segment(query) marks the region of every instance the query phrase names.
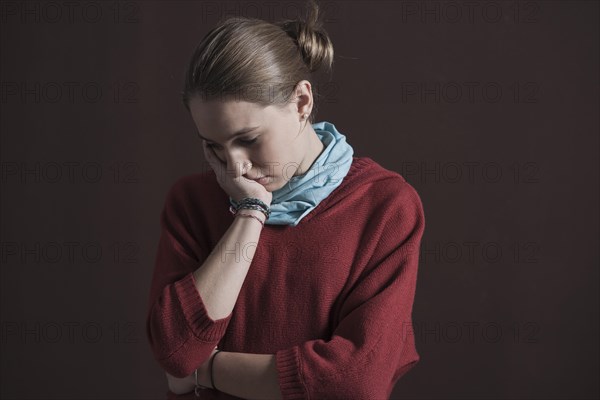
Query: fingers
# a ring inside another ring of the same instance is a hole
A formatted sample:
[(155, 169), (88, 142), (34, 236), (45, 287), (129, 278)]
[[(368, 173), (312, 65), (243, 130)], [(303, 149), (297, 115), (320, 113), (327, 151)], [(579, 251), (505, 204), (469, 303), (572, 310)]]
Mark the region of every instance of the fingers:
[(241, 170), (241, 174), (239, 175), (245, 175), (249, 170), (250, 172), (251, 166), (252, 168), (252, 163), (249, 161), (248, 161), (242, 166)]
[(243, 170), (242, 166), (241, 169), (239, 163), (236, 163), (234, 170), (230, 170), (227, 166), (216, 154), (213, 149), (208, 146), (206, 141), (202, 140), (202, 143), (206, 160), (208, 161), (219, 178), (220, 177), (229, 176), (230, 178), (235, 180), (241, 176), (244, 172), (239, 170)]
[[(223, 161), (218, 158), (212, 148), (208, 147), (206, 140), (202, 140), (202, 144), (205, 156), (208, 162), (213, 162), (218, 163), (222, 165), (226, 165)], [(235, 172), (237, 176), (243, 175), (249, 171), (252, 167), (252, 163), (250, 161), (246, 161), (244, 165), (240, 165), (236, 162), (235, 168)]]
[(242, 164), (241, 162), (236, 162), (232, 169), (218, 157), (212, 148), (208, 146), (206, 141), (202, 139), (202, 145), (206, 160), (208, 161), (212, 168), (220, 179), (227, 175), (232, 180), (239, 183), (242, 179), (247, 181), (254, 182), (243, 175), (247, 174), (252, 168), (252, 162), (248, 161)]

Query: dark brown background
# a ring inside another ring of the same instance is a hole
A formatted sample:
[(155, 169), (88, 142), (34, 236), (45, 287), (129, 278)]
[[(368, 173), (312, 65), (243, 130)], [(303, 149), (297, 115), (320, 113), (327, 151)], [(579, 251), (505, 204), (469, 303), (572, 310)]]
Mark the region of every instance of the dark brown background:
[[(508, 398), (598, 398), (598, 1), (478, 2), (340, 1), (322, 3), (336, 53), (333, 76), (318, 86), (323, 95), (316, 121), (330, 120), (348, 139), (357, 155), (371, 157), (385, 167), (402, 173), (420, 194), (427, 218), (413, 318), (421, 362), (396, 385), (393, 399)], [(220, 16), (228, 12), (272, 20), (296, 16), (302, 1), (213, 2), (168, 1), (82, 2), (70, 14), (67, 2), (1, 2), (1, 143), (2, 357), (1, 397), (9, 399), (162, 399), (166, 390), (164, 375), (151, 355), (144, 328), (148, 292), (159, 233), (159, 215), (167, 189), (178, 177), (206, 169), (193, 123), (180, 101), (182, 74), (194, 47)]]

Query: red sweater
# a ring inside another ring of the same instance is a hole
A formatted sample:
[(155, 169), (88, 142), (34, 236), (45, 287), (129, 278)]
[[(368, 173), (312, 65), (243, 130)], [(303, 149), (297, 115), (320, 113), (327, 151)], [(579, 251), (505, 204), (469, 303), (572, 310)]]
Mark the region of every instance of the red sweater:
[[(284, 399), (388, 399), (397, 380), (419, 361), (412, 332), (412, 309), (416, 283), (420, 243), (425, 225), (422, 203), (415, 189), (398, 173), (385, 169), (368, 157), (353, 157), (351, 168), (341, 184), (295, 227), (284, 225), (265, 225), (234, 309), (230, 315), (220, 320), (211, 320), (195, 286), (192, 272), (202, 264), (232, 222), (227, 194), (220, 188), (213, 170), (180, 178), (168, 192), (161, 216), (161, 233), (151, 287), (147, 320), (147, 335), (155, 358), (164, 370), (177, 377), (188, 376), (206, 360), (215, 346), (224, 351), (265, 354), (275, 354), (280, 388)], [(240, 399), (225, 393), (205, 388), (204, 399)], [(193, 392), (178, 396), (167, 390), (167, 397), (174, 399), (195, 399)]]

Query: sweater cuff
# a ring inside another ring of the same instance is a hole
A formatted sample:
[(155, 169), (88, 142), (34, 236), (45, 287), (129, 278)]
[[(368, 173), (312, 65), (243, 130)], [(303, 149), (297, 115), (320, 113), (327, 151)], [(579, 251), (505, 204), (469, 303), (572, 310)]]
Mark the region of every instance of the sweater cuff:
[(302, 373), (299, 349), (297, 345), (290, 348), (280, 350), (275, 353), (275, 359), (281, 393), (283, 399), (303, 399), (307, 398), (301, 375)]
[(207, 342), (217, 341), (221, 339), (225, 332), (233, 313), (231, 313), (226, 317), (214, 321), (208, 314), (202, 299), (195, 285), (195, 281), (192, 271), (173, 284), (184, 315), (187, 322), (196, 337), (201, 340)]

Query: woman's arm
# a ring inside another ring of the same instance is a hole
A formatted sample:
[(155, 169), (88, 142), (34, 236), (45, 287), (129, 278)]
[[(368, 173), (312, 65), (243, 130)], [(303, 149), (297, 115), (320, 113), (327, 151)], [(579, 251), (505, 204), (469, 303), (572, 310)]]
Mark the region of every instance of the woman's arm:
[[(187, 181), (183, 180), (169, 192), (161, 218), (161, 231), (152, 283), (149, 308), (146, 325), (148, 338), (155, 356), (163, 369), (171, 375), (180, 378), (188, 376), (200, 365), (208, 359), (212, 350), (222, 337), (232, 316), (232, 312), (253, 257), (262, 228), (260, 222), (251, 217), (236, 216), (211, 252), (201, 248), (185, 225), (186, 209), (191, 207), (182, 193), (187, 192)], [(266, 217), (260, 211), (244, 209), (242, 213), (254, 215), (262, 221)]]
[[(257, 247), (260, 234), (266, 218), (261, 211), (250, 209), (243, 209), (243, 213), (252, 217), (236, 215), (232, 224), (228, 229), (204, 262), (192, 275), (194, 279), (194, 284), (199, 293), (206, 310), (207, 315), (214, 320), (226, 318), (232, 313)], [(217, 180), (222, 189), (233, 198), (242, 197), (248, 197), (248, 193), (259, 193), (250, 196), (259, 198), (269, 207), (273, 196), (261, 185), (242, 176), (252, 164), (246, 165), (239, 169), (236, 162), (235, 178), (233, 180), (226, 165), (207, 144), (206, 140), (202, 140), (205, 157), (216, 174)], [(263, 222), (262, 224), (256, 218)]]
[[(214, 320), (225, 318), (231, 314), (255, 253), (262, 228), (261, 224), (253, 218), (237, 215), (231, 225), (204, 262), (193, 274), (195, 285), (207, 310), (208, 316)], [(244, 209), (242, 213), (254, 215), (264, 221), (265, 217), (263, 213), (256, 210)]]
[[(275, 356), (271, 354), (256, 354), (220, 351), (218, 355), (213, 360), (212, 372), (216, 390), (247, 399), (283, 399), (279, 388), (278, 375), (275, 364)], [(166, 372), (169, 390), (175, 394), (184, 394), (193, 391), (195, 387), (195, 378), (194, 373), (184, 378), (177, 378)], [(198, 368), (198, 383), (203, 386), (212, 387), (209, 359)]]
[[(235, 396), (247, 399), (282, 399), (282, 395), (279, 387), (278, 374), (276, 367), (274, 354), (257, 354), (220, 351), (213, 360), (213, 380), (217, 390)], [(210, 372), (207, 367), (209, 363), (205, 363), (198, 371), (199, 383), (210, 387)]]
[[(147, 335), (156, 359), (168, 373), (178, 378), (189, 376), (198, 366), (208, 359), (213, 348), (221, 340), (232, 317), (234, 307), (253, 258), (265, 217), (260, 211), (244, 209), (244, 215), (238, 214), (233, 220), (212, 251), (207, 250), (205, 240), (199, 241), (189, 219), (201, 217), (196, 200), (207, 194), (202, 185), (215, 185), (210, 175), (182, 177), (169, 189), (161, 217), (161, 233), (151, 287), (150, 304), (146, 322)], [(217, 175), (218, 183), (237, 195), (233, 198), (258, 197), (268, 206), (273, 196), (262, 186), (238, 175), (244, 171), (236, 171), (238, 181), (230, 182), (230, 174), (203, 142), (206, 155)], [(212, 186), (205, 186), (206, 190), (210, 191)]]

